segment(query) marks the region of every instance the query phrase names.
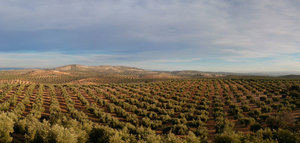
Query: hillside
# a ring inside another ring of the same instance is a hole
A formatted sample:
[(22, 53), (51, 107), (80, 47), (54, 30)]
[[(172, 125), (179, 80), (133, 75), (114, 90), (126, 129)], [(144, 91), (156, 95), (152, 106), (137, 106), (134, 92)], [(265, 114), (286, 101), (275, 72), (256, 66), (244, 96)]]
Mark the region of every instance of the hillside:
[(118, 66), (107, 66), (109, 65), (101, 66), (92, 66), (78, 65), (74, 64), (76, 65), (69, 65), (61, 67), (53, 68), (56, 70), (61, 71), (74, 72), (83, 71), (81, 72), (87, 71), (92, 72), (90, 71), (99, 72), (120, 73), (129, 73), (131, 72), (136, 73), (141, 72), (145, 72), (145, 70), (132, 67)]
[(5, 82), (16, 83), (20, 82), (41, 83), (51, 83), (80, 84), (87, 84), (110, 83), (117, 83), (132, 82), (160, 80), (171, 79), (176, 79), (198, 77), (210, 77), (221, 76), (212, 73), (208, 73), (197, 71), (178, 71), (174, 72), (164, 71), (155, 71), (140, 69), (140, 68), (121, 66), (111, 66), (107, 65), (97, 66), (91, 66), (79, 65), (76, 64), (72, 65), (68, 65), (60, 67), (49, 69), (21, 69), (0, 71), (0, 82)]

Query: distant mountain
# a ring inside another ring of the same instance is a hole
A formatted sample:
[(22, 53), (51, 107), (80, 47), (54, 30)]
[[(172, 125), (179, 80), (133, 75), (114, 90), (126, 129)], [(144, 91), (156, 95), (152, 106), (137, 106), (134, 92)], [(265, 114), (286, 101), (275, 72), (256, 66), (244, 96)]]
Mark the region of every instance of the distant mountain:
[(103, 66), (96, 66), (74, 65), (68, 65), (66, 66), (58, 67), (50, 69), (21, 69), (1, 71), (0, 74), (0, 79), (7, 81), (12, 80), (22, 81), (26, 81), (26, 83), (32, 82), (39, 83), (52, 83), (75, 84), (87, 84), (108, 83), (112, 83), (144, 81), (151, 80), (156, 79), (154, 80), (174, 79), (183, 78), (182, 76), (178, 76), (168, 72), (153, 71), (136, 68), (132, 67), (120, 66), (111, 66), (107, 65)]
[(0, 68), (0, 71), (7, 70), (12, 70), (25, 69), (23, 68)]
[(141, 69), (132, 67), (120, 66), (111, 66), (107, 65), (99, 66), (89, 66), (81, 65), (73, 64), (75, 65), (70, 65), (54, 68), (54, 70), (68, 72), (90, 72), (107, 73), (124, 73), (122, 74), (131, 73), (139, 73), (148, 72), (148, 71)]
[[(219, 77), (227, 76), (230, 78), (253, 76), (262, 77), (268, 75), (269, 77), (268, 73), (238, 73), (216, 72), (207, 72), (191, 70), (175, 71), (161, 71), (147, 70), (133, 67), (104, 65), (98, 66), (88, 66), (82, 65), (75, 64), (49, 69), (43, 69), (9, 68), (0, 68), (0, 82), (10, 82), (11, 80), (15, 81), (19, 83), (21, 82), (30, 83), (32, 82), (37, 83), (44, 83), (67, 84), (88, 84), (111, 83), (121, 83), (128, 82), (147, 81), (160, 80), (171, 79), (194, 78)], [(286, 74), (285, 76), (276, 76), (282, 78), (299, 78), (299, 76)]]
[(189, 70), (185, 70), (181, 71), (175, 71), (169, 72), (175, 75), (181, 76), (194, 77), (217, 77), (224, 76), (227, 74), (216, 72), (205, 72), (201, 71)]
[(282, 76), (279, 77), (283, 78), (296, 79), (300, 79), (300, 75), (286, 75)]
[(64, 72), (75, 74), (86, 73), (90, 74), (94, 73), (101, 74), (122, 74), (126, 75), (127, 74), (132, 75), (132, 74), (136, 75), (155, 74), (163, 73), (177, 76), (200, 77), (207, 77), (224, 76), (228, 75), (249, 76), (277, 76), (296, 75), (300, 75), (300, 72), (254, 72), (244, 73), (222, 72), (208, 72), (192, 70), (170, 71), (148, 70), (133, 67), (121, 66), (99, 65), (101, 66), (90, 66), (75, 64), (71, 64), (73, 65), (68, 65), (54, 68), (50, 69), (32, 68), (20, 68), (16, 67), (4, 68), (0, 68), (1, 71), (12, 70), (18, 71), (19, 70), (23, 71), (24, 70), (28, 71), (33, 70), (31, 71), (41, 73), (44, 71), (48, 73), (51, 71), (55, 73)]
[(272, 76), (277, 77), (289, 75), (300, 75), (300, 72), (250, 72), (246, 73), (231, 73), (229, 74), (234, 75), (249, 76)]
[(15, 70), (30, 70), (37, 69), (41, 69), (43, 68), (34, 67), (36, 68), (31, 68), (17, 67), (2, 67), (4, 68), (0, 68), (0, 71)]

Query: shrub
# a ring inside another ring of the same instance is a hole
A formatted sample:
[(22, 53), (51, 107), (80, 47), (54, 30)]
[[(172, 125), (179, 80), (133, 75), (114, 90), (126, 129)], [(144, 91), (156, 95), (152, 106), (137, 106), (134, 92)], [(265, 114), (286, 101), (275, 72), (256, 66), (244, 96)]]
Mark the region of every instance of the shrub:
[(178, 137), (172, 133), (169, 133), (168, 135), (163, 138), (163, 142), (168, 143), (184, 143), (183, 139), (182, 139), (179, 137)]
[(256, 132), (256, 135), (261, 138), (264, 139), (272, 139), (273, 137), (273, 133), (271, 129), (269, 128), (265, 128), (267, 129), (261, 129)]
[(262, 107), (261, 110), (262, 113), (267, 113), (271, 111), (273, 109), (269, 106), (266, 105)]
[(269, 104), (273, 101), (270, 99), (266, 99), (265, 102), (267, 104)]
[(234, 123), (231, 122), (225, 119), (217, 121), (215, 126), (217, 134), (218, 133), (222, 133), (226, 131), (231, 131), (234, 126)]
[(231, 115), (235, 116), (239, 113), (241, 112), (239, 108), (235, 106), (236, 107), (229, 108), (228, 113), (232, 114)]
[(0, 116), (0, 142), (6, 143), (7, 142), (11, 142), (13, 138), (9, 135), (14, 131), (14, 123), (13, 119), (12, 119), (5, 113), (1, 113)]
[(187, 135), (189, 129), (188, 129), (186, 125), (182, 124), (176, 124), (178, 125), (174, 125), (171, 129), (172, 133), (179, 135)]
[(116, 134), (109, 138), (109, 143), (124, 143), (126, 142), (122, 140), (122, 136), (118, 133), (116, 133)]
[(275, 129), (282, 128), (286, 126), (286, 123), (282, 121), (279, 117), (270, 116), (270, 117), (266, 119), (266, 122), (267, 126), (271, 128), (271, 129)]
[(260, 96), (260, 101), (265, 101), (266, 99), (266, 97), (262, 96), (261, 98)]
[(255, 119), (251, 118), (247, 118), (245, 117), (243, 118), (242, 118), (238, 120), (240, 124), (242, 124), (246, 126), (248, 126), (255, 122)]
[(149, 128), (139, 127), (138, 129), (137, 127), (136, 133), (137, 131), (136, 135), (137, 133), (137, 139), (140, 141), (145, 141), (151, 143), (160, 143), (162, 139), (161, 140), (161, 136), (157, 135), (156, 135), (155, 131), (154, 131)]
[(199, 138), (192, 132), (189, 132), (185, 139), (187, 139), (185, 140), (189, 143), (200, 143), (201, 142)]
[(250, 130), (253, 132), (255, 132), (261, 129), (262, 128), (260, 124), (256, 123), (250, 126)]
[(260, 116), (261, 112), (259, 110), (255, 109), (253, 110), (252, 110), (247, 114), (251, 117), (252, 117), (256, 119)]
[(54, 125), (51, 129), (49, 134), (52, 139), (50, 140), (53, 140), (58, 143), (75, 143), (79, 142), (77, 140), (77, 136), (73, 128), (65, 128), (58, 125)]
[(225, 132), (221, 134), (216, 136), (214, 140), (215, 143), (239, 143), (243, 142), (241, 140), (243, 136), (241, 136), (243, 135), (238, 133), (232, 132)]
[[(250, 95), (247, 95), (246, 97), (247, 99), (251, 99), (254, 98)], [(256, 93), (256, 91), (253, 92)]]
[(265, 114), (261, 114), (263, 115), (259, 115), (261, 116), (259, 117), (261, 121), (265, 122), (268, 117), (269, 119), (269, 115)]
[(238, 119), (243, 118), (245, 117), (243, 113), (240, 112), (234, 116), (234, 119)]
[(148, 117), (144, 117), (142, 120), (142, 122), (143, 126), (150, 127), (152, 122)]
[(300, 137), (295, 135), (295, 134), (291, 132), (288, 130), (279, 129), (275, 134), (275, 138), (279, 141), (277, 142), (284, 143), (299, 143), (300, 141)]
[(242, 105), (242, 109), (245, 113), (246, 112), (250, 111), (250, 106), (248, 105)]
[(109, 142), (111, 135), (112, 137), (115, 133), (116, 132), (112, 129), (107, 127), (99, 126), (94, 128), (93, 128), (89, 135), (89, 142), (96, 143), (105, 143)]
[(279, 97), (274, 97), (272, 98), (274, 102), (278, 102), (279, 101)]
[(206, 142), (207, 140), (208, 132), (207, 128), (203, 126), (199, 126), (195, 132), (195, 133), (197, 136), (201, 141), (202, 142)]

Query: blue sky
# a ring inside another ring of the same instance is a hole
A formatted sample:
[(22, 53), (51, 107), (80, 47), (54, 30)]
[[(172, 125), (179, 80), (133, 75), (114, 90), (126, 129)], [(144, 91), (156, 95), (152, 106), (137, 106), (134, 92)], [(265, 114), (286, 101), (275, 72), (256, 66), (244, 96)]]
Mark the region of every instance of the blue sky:
[(25, 0), (0, 0), (0, 67), (52, 67), (70, 64), (99, 65), (121, 65), (160, 70), (193, 70), (216, 71), (243, 72), (288, 71), (300, 72), (300, 0), (253, 0), (249, 1), (233, 0), (212, 0), (208, 1), (200, 0)]

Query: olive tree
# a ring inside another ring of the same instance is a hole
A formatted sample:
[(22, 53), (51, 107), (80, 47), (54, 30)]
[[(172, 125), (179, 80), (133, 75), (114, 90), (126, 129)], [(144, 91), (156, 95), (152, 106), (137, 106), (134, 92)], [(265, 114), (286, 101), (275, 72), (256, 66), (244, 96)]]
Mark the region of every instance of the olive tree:
[(13, 133), (14, 129), (13, 130), (14, 126), (14, 122), (13, 119), (10, 118), (7, 114), (8, 113), (1, 113), (0, 116), (0, 142), (6, 143), (7, 142), (11, 142), (13, 138), (9, 135), (12, 133)]

